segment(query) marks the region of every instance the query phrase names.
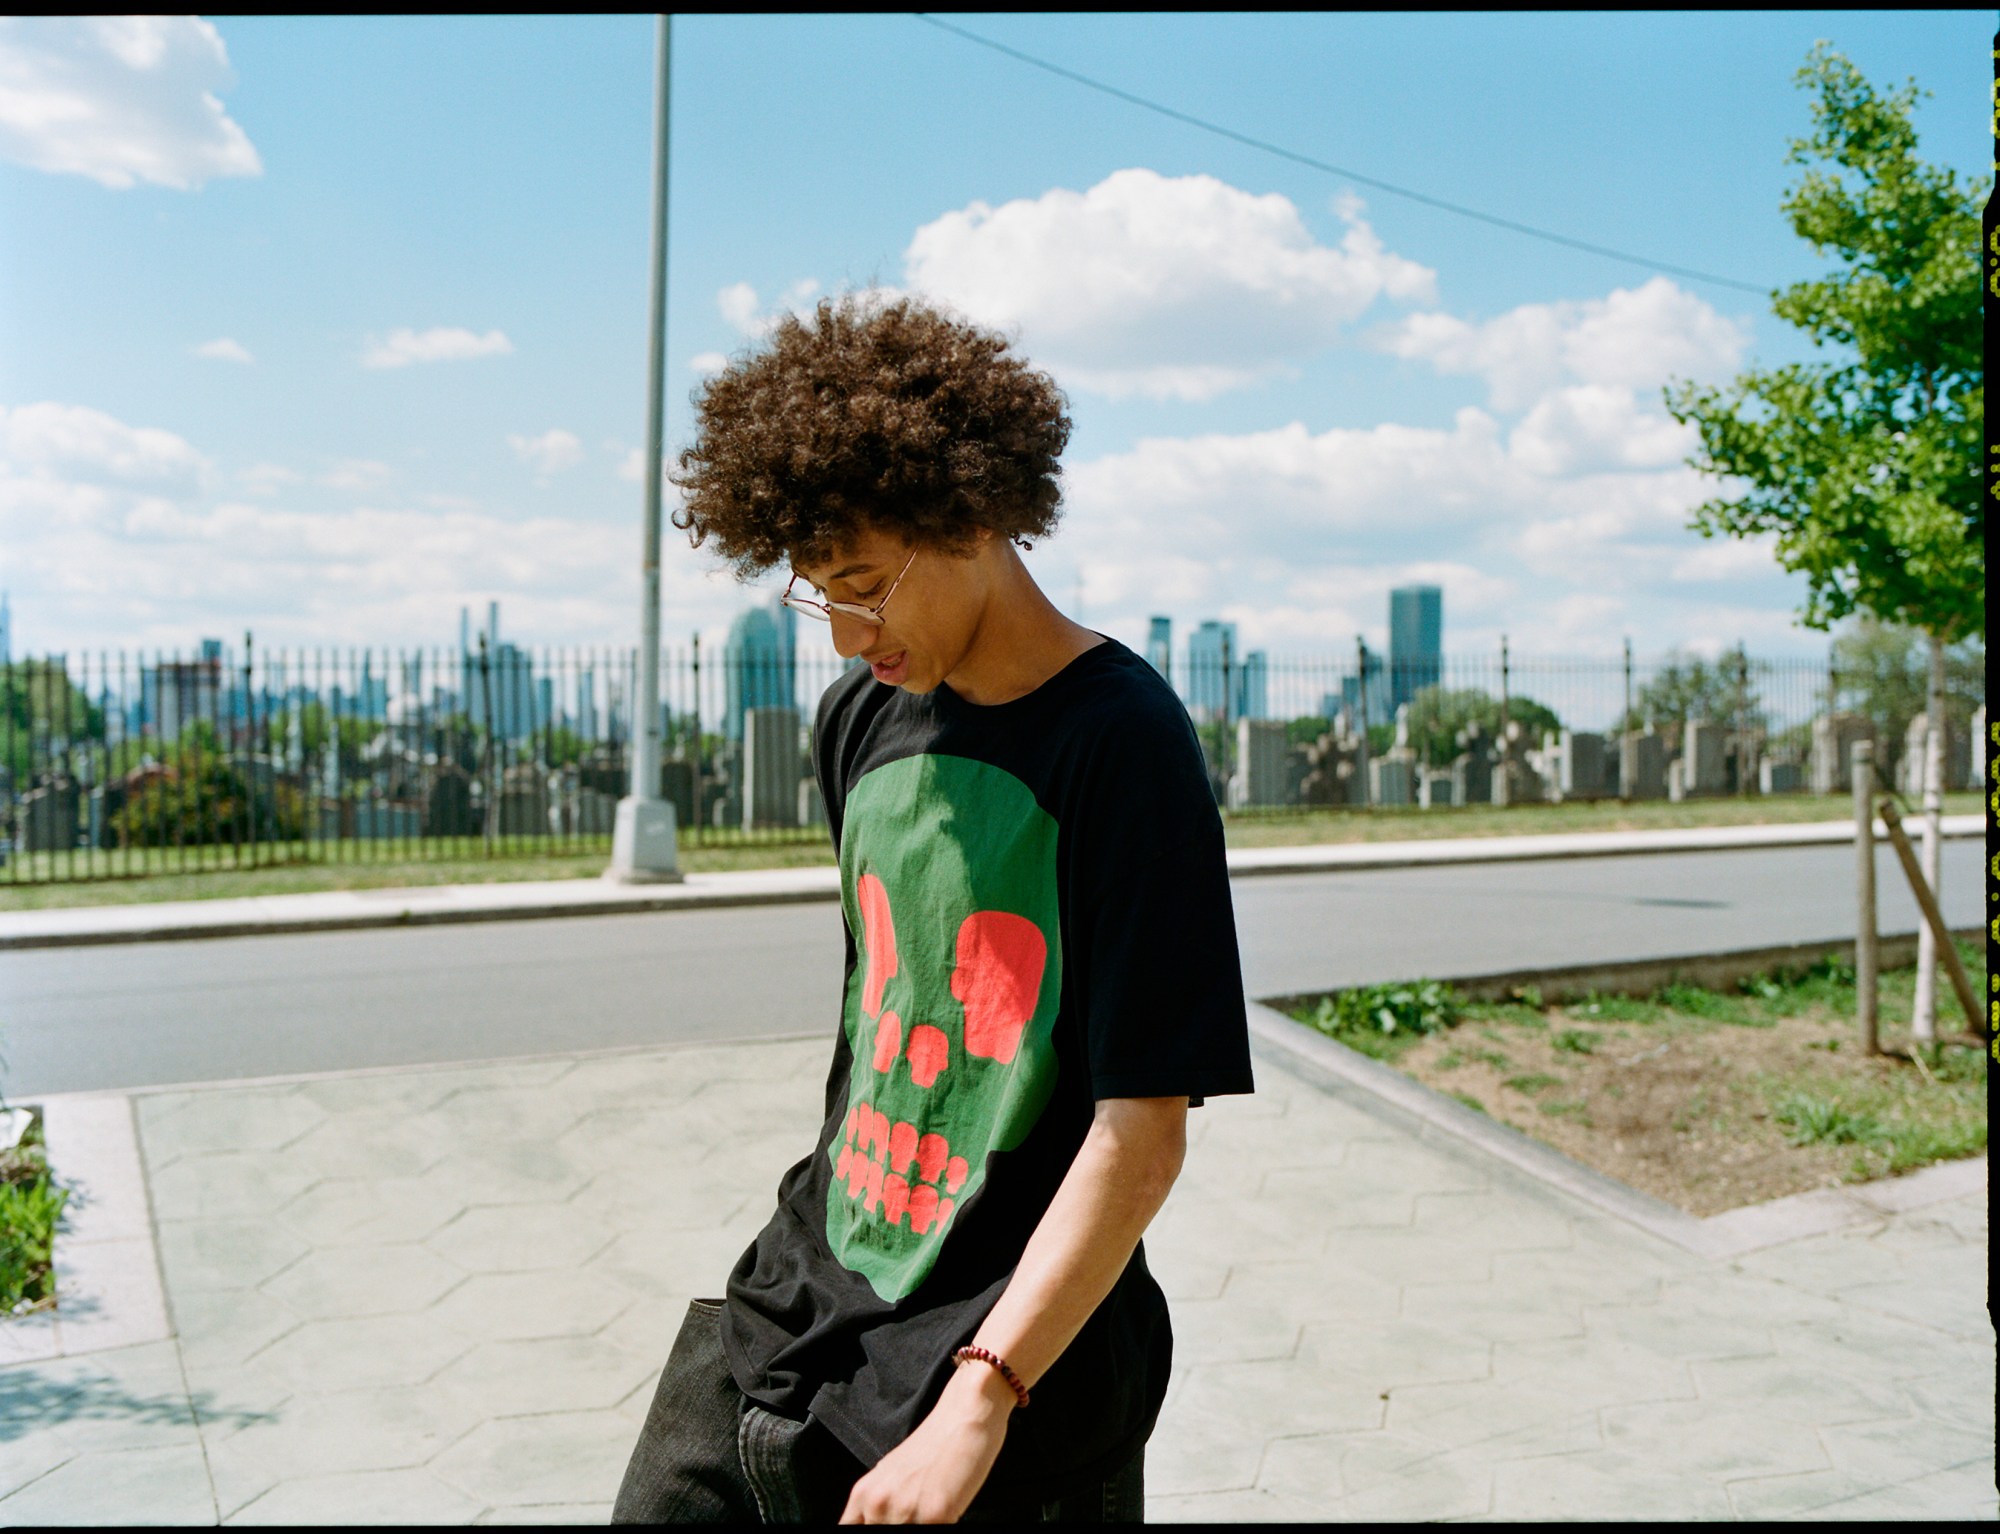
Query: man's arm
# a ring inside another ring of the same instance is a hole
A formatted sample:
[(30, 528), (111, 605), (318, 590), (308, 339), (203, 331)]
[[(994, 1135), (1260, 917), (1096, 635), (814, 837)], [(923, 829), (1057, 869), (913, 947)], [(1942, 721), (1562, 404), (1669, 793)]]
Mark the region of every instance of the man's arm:
[[(1186, 1097), (1101, 1099), (1082, 1147), (1033, 1232), (1006, 1287), (973, 1341), (1003, 1357), (1029, 1390), (1068, 1346), (1120, 1276), (1181, 1169), (1185, 1151)], [(957, 1368), (938, 1402), (908, 1438), (855, 1484), (841, 1522), (955, 1522), (971, 1504), (999, 1452), (1016, 1398), (1000, 1372), (981, 1362)]]

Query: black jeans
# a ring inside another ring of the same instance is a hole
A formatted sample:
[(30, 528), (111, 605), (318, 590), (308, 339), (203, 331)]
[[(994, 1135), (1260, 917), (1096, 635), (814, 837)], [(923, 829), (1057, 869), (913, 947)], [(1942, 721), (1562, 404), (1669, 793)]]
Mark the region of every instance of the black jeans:
[[(741, 1395), (720, 1346), (721, 1301), (692, 1300), (664, 1370), (613, 1507), (612, 1523), (761, 1522), (835, 1522), (853, 1485), (867, 1469), (822, 1425), (808, 1417), (803, 1423), (774, 1414)], [(1028, 1505), (980, 1493), (963, 1522), (1144, 1522), (1143, 1448), (1119, 1474), (1089, 1491), (1052, 1502)]]

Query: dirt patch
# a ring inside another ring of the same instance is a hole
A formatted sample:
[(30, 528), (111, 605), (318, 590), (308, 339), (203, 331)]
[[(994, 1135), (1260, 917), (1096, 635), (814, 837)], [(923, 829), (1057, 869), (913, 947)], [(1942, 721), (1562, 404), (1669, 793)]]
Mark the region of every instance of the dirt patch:
[[(1749, 982), (1742, 994), (1675, 986), (1650, 998), (1596, 997), (1561, 1006), (1463, 1004), (1456, 1026), (1414, 1037), (1373, 1038), (1335, 1033), (1434, 1090), (1466, 1103), (1593, 1168), (1700, 1217), (1820, 1187), (1879, 1178), (1982, 1151), (1987, 1143), (1983, 1052), (1952, 1046), (1920, 1059), (1909, 1058), (1908, 1009), (1914, 974), (1904, 971), (1883, 976), (1883, 1047), (1905, 1053), (1866, 1057), (1857, 1051), (1850, 973), (1784, 982)], [(1948, 1001), (1939, 1025), (1947, 1033), (1963, 1026)]]

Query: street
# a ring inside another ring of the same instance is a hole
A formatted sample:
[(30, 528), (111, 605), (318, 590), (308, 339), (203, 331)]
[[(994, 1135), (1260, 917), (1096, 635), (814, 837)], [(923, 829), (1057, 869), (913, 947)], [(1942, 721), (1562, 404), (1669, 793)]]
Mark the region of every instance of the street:
[[(834, 1025), (842, 947), (839, 907), (825, 903), (11, 952), (0, 956), (0, 1087), (8, 1098), (199, 1081), (815, 1032)], [(1837, 846), (1238, 878), (1233, 889), (1247, 989), (1253, 997), (1420, 976), (1445, 977), (1836, 939), (1854, 932), (1853, 850)], [(1944, 912), (1955, 929), (1980, 921), (1980, 842), (1952, 839), (1944, 844)], [(1919, 915), (1891, 851), (1878, 848), (1880, 930), (1913, 932)]]

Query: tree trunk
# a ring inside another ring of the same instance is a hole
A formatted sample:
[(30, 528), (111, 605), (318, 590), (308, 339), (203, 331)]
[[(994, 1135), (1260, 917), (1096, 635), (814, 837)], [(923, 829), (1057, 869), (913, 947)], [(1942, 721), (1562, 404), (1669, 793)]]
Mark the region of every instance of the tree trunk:
[[(1929, 638), (1929, 676), (1926, 717), (1921, 858), (1922, 873), (1935, 898), (1941, 899), (1941, 814), (1943, 759), (1946, 731), (1944, 711), (1944, 645), (1934, 633)], [(1937, 969), (1939, 957), (1935, 938), (1927, 922), (1920, 927), (1916, 988), (1912, 1016), (1912, 1039), (1927, 1046), (1936, 1039)]]

